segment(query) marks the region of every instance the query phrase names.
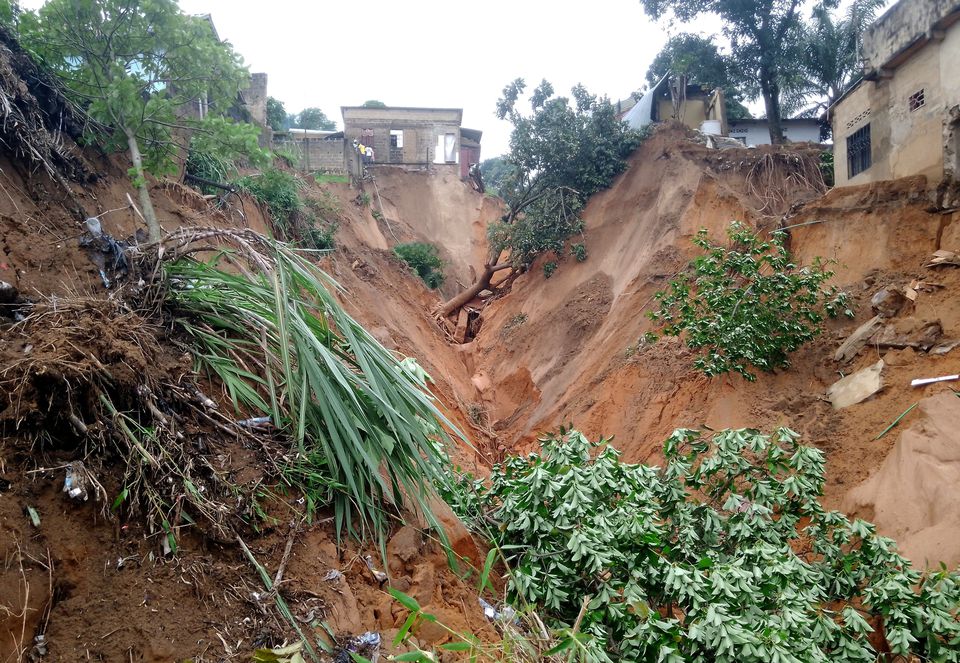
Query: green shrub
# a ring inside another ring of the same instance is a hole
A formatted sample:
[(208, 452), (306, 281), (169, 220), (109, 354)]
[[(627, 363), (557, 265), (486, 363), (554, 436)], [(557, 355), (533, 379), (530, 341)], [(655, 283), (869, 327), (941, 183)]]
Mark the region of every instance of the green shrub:
[(824, 150), (820, 155), (819, 168), (825, 184), (829, 187), (835, 186), (835, 171), (834, 154), (832, 150)]
[[(261, 167), (269, 164), (269, 154), (259, 147), (258, 140), (260, 128), (249, 124), (236, 122), (220, 117), (207, 117), (191, 136), (187, 160), (185, 166), (187, 173), (208, 180), (223, 183), (233, 180), (237, 175), (239, 167), (243, 165)], [(213, 188), (208, 189), (200, 187), (206, 193), (216, 192)]]
[(576, 243), (571, 245), (571, 255), (579, 262), (584, 262), (587, 258), (587, 252), (586, 247), (584, 243)]
[(399, 257), (426, 283), (429, 288), (434, 289), (441, 287), (444, 281), (443, 268), (443, 263), (438, 254), (437, 248), (430, 244), (421, 242), (397, 244), (394, 248), (395, 254)]
[(236, 182), (239, 187), (267, 206), (275, 221), (283, 227), (287, 226), (296, 214), (302, 211), (304, 206), (298, 192), (304, 187), (303, 182), (292, 173), (273, 167), (268, 167), (260, 173), (241, 178)]
[(694, 430), (677, 430), (666, 442), (664, 468), (623, 463), (614, 448), (589, 441), (576, 430), (542, 439), (542, 453), (510, 458), (493, 468), (488, 488), (476, 480), (446, 488), (446, 496), (463, 518), (493, 538), (510, 569), (507, 587), (511, 599), (544, 611), (554, 629), (579, 624), (582, 640), (567, 645), (588, 648), (591, 661), (642, 661), (811, 662), (879, 660), (869, 635), (881, 624), (892, 653), (910, 660), (955, 661), (960, 657), (960, 576), (955, 572), (920, 573), (896, 552), (895, 542), (877, 535), (874, 525), (826, 510), (819, 503), (824, 483), (824, 454), (819, 450), (798, 445), (798, 434), (782, 428), (770, 437), (754, 430), (723, 430), (707, 440)]
[(558, 267), (557, 261), (549, 261), (544, 263), (543, 270), (545, 278), (549, 279), (554, 273)]
[(847, 295), (833, 287), (824, 289), (823, 285), (833, 274), (818, 257), (811, 267), (798, 268), (791, 260), (784, 245), (785, 233), (776, 231), (770, 241), (763, 241), (739, 223), (734, 223), (727, 232), (732, 245), (728, 248), (711, 243), (704, 229), (692, 241), (706, 253), (694, 259), (685, 273), (670, 282), (668, 289), (655, 295), (661, 307), (648, 315), (663, 324), (663, 333), (674, 336), (683, 334), (687, 346), (701, 352), (693, 365), (710, 377), (734, 370), (750, 380), (756, 380), (750, 366), (767, 372), (790, 366), (788, 355), (821, 333), (824, 316), (834, 317), (842, 311), (851, 318), (853, 314), (847, 305)]

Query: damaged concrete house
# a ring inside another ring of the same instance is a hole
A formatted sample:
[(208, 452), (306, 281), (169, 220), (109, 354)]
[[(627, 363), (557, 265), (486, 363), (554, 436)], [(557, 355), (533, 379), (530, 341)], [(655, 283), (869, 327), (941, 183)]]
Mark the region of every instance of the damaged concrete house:
[[(461, 127), (462, 108), (381, 107), (346, 106), (341, 108), (344, 130), (339, 132), (295, 129), (274, 133), (274, 145), (286, 149), (299, 157), (299, 169), (307, 171), (345, 172), (360, 177), (364, 166), (452, 167), (463, 178), (468, 177), (470, 166), (480, 162), (482, 131)], [(364, 145), (364, 155), (359, 154), (358, 145)]]
[[(619, 117), (634, 129), (640, 129), (652, 123), (674, 120), (678, 120), (688, 127), (706, 134), (731, 138), (746, 146), (766, 145), (771, 143), (767, 119), (752, 119), (730, 120), (727, 116), (724, 95), (721, 89), (712, 89), (691, 83), (686, 85), (684, 90), (678, 90), (676, 83), (669, 73), (637, 100), (633, 97), (615, 103)], [(790, 142), (821, 142), (821, 123), (815, 118), (781, 119), (785, 139)]]
[(925, 176), (931, 188), (939, 185), (942, 194), (950, 183), (960, 180), (960, 76), (956, 69), (960, 61), (960, 0), (900, 0), (867, 30), (862, 40), (863, 77), (832, 106), (829, 113), (833, 128), (837, 186), (855, 185), (910, 176)]
[(479, 164), (481, 131), (461, 128), (462, 108), (385, 107), (381, 108), (344, 106), (342, 112), (344, 129), (343, 138), (345, 167), (350, 174), (359, 175), (362, 168), (362, 157), (354, 147), (354, 142), (373, 147), (374, 155), (367, 165), (436, 166), (454, 167), (461, 177), (466, 177), (472, 164)]

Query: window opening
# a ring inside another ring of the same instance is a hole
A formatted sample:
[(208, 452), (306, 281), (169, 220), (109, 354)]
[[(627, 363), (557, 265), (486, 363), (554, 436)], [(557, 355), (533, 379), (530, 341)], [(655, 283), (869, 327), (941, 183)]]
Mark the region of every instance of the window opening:
[(925, 105), (924, 91), (921, 87), (921, 89), (913, 94), (909, 98), (909, 108), (910, 112), (916, 111)]
[(852, 178), (858, 174), (870, 168), (872, 164), (871, 157), (871, 145), (870, 124), (867, 124), (849, 136), (847, 138), (847, 150), (848, 178)]

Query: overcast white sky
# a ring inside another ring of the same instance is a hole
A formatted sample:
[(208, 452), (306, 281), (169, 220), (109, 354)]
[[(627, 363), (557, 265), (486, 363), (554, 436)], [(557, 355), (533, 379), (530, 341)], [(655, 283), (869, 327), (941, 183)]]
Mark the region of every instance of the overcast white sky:
[[(268, 93), (284, 102), (289, 113), (316, 105), (341, 126), (340, 107), (378, 98), (389, 105), (453, 107), (464, 108), (463, 126), (483, 130), (483, 157), (495, 156), (508, 150), (509, 124), (495, 119), (495, 105), (506, 82), (522, 76), (531, 88), (545, 77), (563, 94), (580, 81), (592, 92), (609, 95), (613, 100), (624, 98), (643, 84), (646, 69), (667, 38), (666, 28), (655, 24), (643, 14), (639, 0), (594, 0), (587, 2), (532, 0), (380, 0), (325, 2), (302, 0), (179, 0), (185, 13), (211, 14), (222, 38), (231, 42), (253, 71), (269, 74)], [(38, 6), (42, 1), (26, 1), (24, 6)], [(710, 33), (710, 25), (703, 23), (699, 29)]]
[(363, 2), (313, 2), (306, 0), (179, 0), (184, 12), (211, 14), (222, 38), (230, 41), (254, 72), (267, 72), (269, 94), (283, 101), (289, 113), (316, 105), (341, 126), (340, 107), (375, 99), (397, 106), (463, 107), (463, 126), (483, 130), (483, 157), (490, 157), (508, 150), (509, 124), (495, 119), (495, 105), (505, 84), (520, 76), (532, 87), (545, 77), (563, 94), (580, 81), (593, 92), (623, 99), (643, 84), (646, 69), (667, 38), (667, 32), (644, 15), (639, 0), (593, 0), (589, 2), (530, 0), (367, 0)]
[[(317, 105), (342, 128), (341, 107), (375, 99), (398, 106), (463, 107), (463, 126), (483, 130), (483, 158), (507, 152), (510, 125), (496, 119), (493, 110), (505, 84), (522, 76), (531, 90), (543, 77), (551, 81), (558, 93), (567, 94), (572, 86), (581, 82), (593, 93), (607, 95), (613, 100), (625, 98), (644, 84), (647, 67), (670, 35), (685, 31), (719, 35), (719, 20), (706, 18), (686, 27), (653, 22), (642, 12), (640, 0), (473, 0), (367, 0), (363, 2), (300, 0), (179, 0), (183, 11), (193, 14), (211, 14), (221, 38), (230, 41), (252, 70), (269, 74), (268, 93), (284, 102), (289, 113)], [(23, 6), (36, 9), (44, 0), (20, 0)]]

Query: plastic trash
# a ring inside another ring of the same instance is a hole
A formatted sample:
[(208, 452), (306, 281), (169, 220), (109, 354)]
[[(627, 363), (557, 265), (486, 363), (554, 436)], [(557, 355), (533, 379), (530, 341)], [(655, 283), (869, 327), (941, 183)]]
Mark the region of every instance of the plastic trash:
[(260, 417), (256, 417), (238, 421), (236, 422), (238, 426), (254, 429), (264, 429), (269, 427), (272, 425), (270, 416), (264, 416)]
[(66, 466), (66, 474), (64, 482), (63, 492), (66, 492), (71, 499), (86, 501), (88, 498), (86, 487), (86, 483), (81, 473), (77, 472), (72, 463)]
[(96, 217), (90, 217), (85, 220), (85, 224), (88, 232), (94, 237), (99, 237), (103, 234), (102, 227), (100, 220)]
[(343, 574), (339, 570), (335, 569), (331, 569), (323, 578), (324, 581), (329, 582), (338, 581), (343, 578)]
[(388, 577), (386, 573), (376, 568), (370, 555), (366, 555), (364, 558), (365, 563), (378, 582), (382, 584), (387, 581)]
[(338, 653), (335, 659), (335, 663), (351, 663), (355, 660), (350, 654), (355, 654), (364, 657), (373, 663), (377, 663), (380, 655), (380, 648), (382, 644), (382, 637), (379, 633), (367, 631), (359, 636), (350, 638)]
[(485, 617), (491, 621), (512, 622), (515, 624), (519, 624), (516, 612), (510, 605), (504, 605), (500, 610), (480, 597), (478, 600)]

